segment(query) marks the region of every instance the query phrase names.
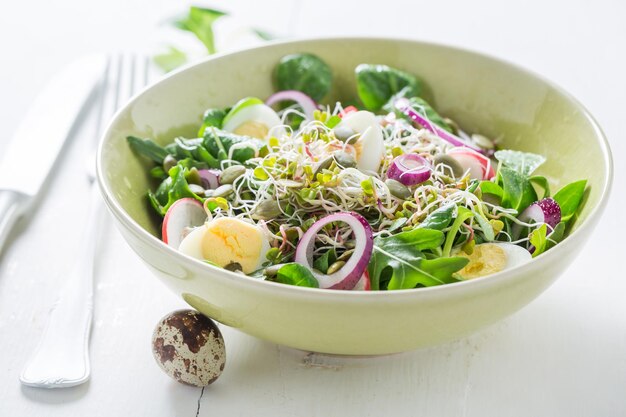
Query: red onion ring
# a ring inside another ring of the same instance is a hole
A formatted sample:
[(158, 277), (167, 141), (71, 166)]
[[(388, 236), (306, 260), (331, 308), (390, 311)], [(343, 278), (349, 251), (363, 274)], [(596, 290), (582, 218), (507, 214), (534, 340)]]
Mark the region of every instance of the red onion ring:
[[(318, 282), (320, 288), (347, 290), (353, 289), (366, 270), (373, 250), (373, 235), (371, 227), (365, 218), (356, 212), (342, 212), (329, 215), (317, 221), (304, 233), (297, 246), (294, 261), (309, 268)], [(344, 222), (353, 230), (356, 245), (354, 252), (344, 266), (333, 274), (323, 274), (314, 271), (312, 266), (315, 237), (321, 228), (332, 222)]]
[(415, 185), (423, 182), (429, 179), (431, 174), (431, 165), (425, 158), (413, 153), (399, 155), (391, 163), (387, 172), (387, 178), (398, 181), (407, 186)]
[(271, 106), (279, 102), (284, 101), (293, 101), (297, 103), (302, 109), (308, 120), (313, 120), (313, 116), (314, 112), (318, 107), (314, 100), (305, 94), (299, 91), (295, 90), (285, 90), (276, 93), (272, 95), (266, 100), (265, 105)]

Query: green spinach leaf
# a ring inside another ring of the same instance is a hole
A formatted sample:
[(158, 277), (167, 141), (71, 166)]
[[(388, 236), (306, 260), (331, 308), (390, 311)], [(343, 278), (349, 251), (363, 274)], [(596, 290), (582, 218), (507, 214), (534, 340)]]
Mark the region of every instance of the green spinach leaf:
[[(203, 144), (210, 154), (219, 161), (227, 159), (231, 159), (241, 163), (244, 163), (255, 156), (257, 151), (264, 145), (263, 142), (255, 138), (239, 135), (214, 128), (206, 129), (204, 137)], [(232, 147), (232, 158), (229, 158)]]
[(329, 66), (320, 58), (315, 55), (307, 53), (299, 53), (285, 56), (279, 61), (275, 71), (275, 80), (278, 90), (297, 90), (306, 94), (316, 101), (320, 101), (326, 96), (330, 89), (332, 84), (332, 72)]
[(530, 182), (538, 187), (543, 190), (543, 192), (541, 199), (545, 198), (550, 196), (550, 188), (549, 183), (546, 177), (542, 176), (533, 176), (531, 177), (530, 178)]
[(302, 265), (295, 263), (288, 263), (281, 267), (277, 272), (276, 281), (285, 284), (304, 287), (318, 288), (319, 284), (309, 269)]
[(203, 203), (204, 200), (191, 191), (185, 176), (186, 170), (182, 165), (178, 164), (169, 170), (169, 177), (162, 182), (155, 193), (149, 192), (148, 197), (154, 209), (162, 216), (164, 216), (171, 205), (178, 200), (184, 198), (193, 198)]
[(208, 126), (209, 127), (215, 127), (221, 130), (223, 121), (227, 113), (224, 109), (211, 108), (205, 111), (203, 118), (203, 123), (200, 128), (198, 133), (198, 137), (203, 137)]
[(565, 186), (556, 193), (553, 198), (559, 205), (561, 209), (561, 221), (566, 222), (572, 218), (576, 213), (583, 199), (587, 181), (585, 180), (581, 180), (569, 184)]
[(406, 72), (384, 65), (360, 64), (355, 68), (358, 95), (365, 107), (371, 111), (378, 111), (395, 95), (403, 91), (403, 97), (409, 98), (418, 97), (422, 93), (423, 87), (422, 82), (412, 75)]
[(336, 253), (334, 249), (335, 248), (331, 248), (322, 255), (316, 259), (313, 263), (313, 267), (323, 273), (326, 274), (330, 265), (332, 265), (337, 259)]
[(547, 225), (544, 223), (538, 228), (532, 231), (529, 235), (529, 242), (533, 245), (534, 249), (532, 256), (534, 258), (542, 253), (546, 250), (547, 240)]
[(443, 206), (430, 213), (418, 227), (422, 228), (438, 230), (442, 230), (447, 227), (452, 221), (454, 215), (456, 211), (456, 205), (452, 203)]

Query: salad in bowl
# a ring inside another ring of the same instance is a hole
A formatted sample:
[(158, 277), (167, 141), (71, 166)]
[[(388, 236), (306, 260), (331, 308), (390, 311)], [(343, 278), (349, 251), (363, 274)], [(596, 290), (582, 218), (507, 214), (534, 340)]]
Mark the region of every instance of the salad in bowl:
[(175, 137), (164, 147), (149, 137), (128, 136), (126, 140), (137, 156), (154, 161), (149, 172), (155, 184), (145, 195), (160, 221), (162, 240), (182, 253), (213, 265), (257, 279), (304, 287), (362, 291), (387, 291), (429, 287), (478, 278), (519, 266), (557, 245), (572, 227), (586, 191), (586, 179), (573, 182), (552, 193), (548, 179), (535, 172), (546, 160), (545, 156), (500, 147), (497, 138), (489, 138), (477, 132), (468, 132), (433, 106), (428, 87), (418, 76), (383, 64), (362, 63), (354, 68), (358, 101), (324, 101), (333, 84), (333, 69), (318, 56), (308, 53), (291, 53), (278, 61), (273, 73), (277, 93), (267, 97), (244, 97), (227, 108), (207, 108), (195, 137)]

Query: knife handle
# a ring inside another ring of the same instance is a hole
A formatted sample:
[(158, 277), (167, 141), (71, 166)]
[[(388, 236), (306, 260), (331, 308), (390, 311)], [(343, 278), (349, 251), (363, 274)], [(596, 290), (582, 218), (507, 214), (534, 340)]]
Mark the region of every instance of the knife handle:
[(24, 213), (29, 197), (22, 193), (11, 190), (0, 190), (0, 254), (13, 226), (20, 217)]

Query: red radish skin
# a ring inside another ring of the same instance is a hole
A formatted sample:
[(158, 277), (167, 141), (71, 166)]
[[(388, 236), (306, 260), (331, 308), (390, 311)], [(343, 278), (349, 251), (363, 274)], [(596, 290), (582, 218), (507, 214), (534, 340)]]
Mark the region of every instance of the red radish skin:
[(353, 289), (353, 290), (358, 291), (371, 291), (371, 281), (369, 275), (367, 271), (365, 271)]
[[(347, 290), (352, 290), (360, 279), (367, 268), (373, 249), (373, 232), (367, 220), (358, 213), (350, 212), (341, 212), (328, 215), (317, 221), (304, 233), (297, 246), (295, 256), (295, 262), (308, 267), (318, 282), (320, 288)], [(314, 247), (316, 235), (322, 227), (333, 222), (343, 222), (349, 225), (353, 232), (356, 244), (355, 251), (344, 266), (338, 271), (328, 275), (317, 272), (312, 268)]]
[(201, 203), (193, 198), (184, 198), (175, 202), (167, 211), (162, 224), (162, 240), (167, 244), (177, 249), (184, 238), (183, 233), (187, 228), (201, 226), (206, 221), (207, 215)]
[(469, 171), (471, 179), (490, 180), (495, 176), (495, 171), (490, 159), (487, 157), (471, 149), (462, 147), (457, 147), (449, 150), (447, 153), (450, 157), (454, 158), (465, 171)]
[(354, 106), (350, 105), (352, 106), (348, 106), (342, 110), (339, 114), (339, 117), (342, 118), (350, 114), (358, 111), (358, 109)]

